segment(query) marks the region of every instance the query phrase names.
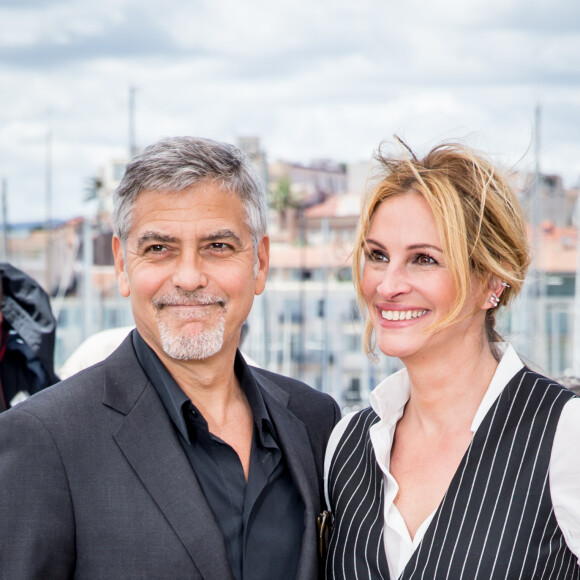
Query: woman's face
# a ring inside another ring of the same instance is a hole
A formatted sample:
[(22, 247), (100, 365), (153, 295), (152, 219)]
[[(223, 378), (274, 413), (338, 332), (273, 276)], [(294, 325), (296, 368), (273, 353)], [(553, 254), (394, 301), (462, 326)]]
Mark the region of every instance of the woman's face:
[(484, 335), (485, 309), (479, 306), (484, 302), (483, 290), (476, 277), (472, 275), (471, 289), (461, 315), (470, 314), (467, 318), (433, 334), (425, 331), (440, 321), (449, 313), (456, 297), (456, 290), (451, 272), (448, 268), (434, 217), (427, 203), (421, 195), (412, 192), (387, 198), (374, 213), (366, 240), (365, 258), (362, 277), (362, 291), (374, 328), (377, 345), (384, 354), (406, 360), (415, 357), (424, 357), (434, 354), (438, 356), (451, 352), (454, 346), (461, 347), (468, 335), (481, 339)]

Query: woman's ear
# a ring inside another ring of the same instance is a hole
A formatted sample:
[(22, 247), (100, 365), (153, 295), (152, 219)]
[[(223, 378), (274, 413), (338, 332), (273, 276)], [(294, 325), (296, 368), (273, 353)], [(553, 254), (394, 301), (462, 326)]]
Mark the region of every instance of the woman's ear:
[(491, 309), (497, 307), (499, 304), (501, 295), (505, 288), (510, 286), (505, 282), (501, 281), (498, 277), (490, 277), (487, 285), (486, 300), (483, 306), (484, 309)]

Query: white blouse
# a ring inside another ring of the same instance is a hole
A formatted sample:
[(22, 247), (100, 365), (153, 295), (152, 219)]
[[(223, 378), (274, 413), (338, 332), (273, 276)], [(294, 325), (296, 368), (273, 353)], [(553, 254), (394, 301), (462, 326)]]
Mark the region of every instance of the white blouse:
[[(376, 457), (384, 478), (384, 543), (390, 576), (397, 579), (421, 541), (435, 513), (431, 514), (421, 525), (412, 539), (400, 513), (393, 503), (398, 491), (398, 484), (389, 471), (391, 450), (397, 422), (402, 417), (405, 406), (409, 398), (409, 379), (405, 368), (381, 382), (370, 394), (370, 404), (381, 420), (370, 427), (370, 436)], [(553, 444), (549, 472), (550, 491), (556, 519), (570, 550), (580, 559), (580, 398), (570, 400), (563, 408), (556, 431)], [(511, 379), (524, 366), (512, 346), (506, 343), (496, 343), (503, 355), (485, 395), (478, 408), (471, 425), (471, 431), (475, 432), (483, 420), (489, 409)], [(326, 452), (324, 470), (326, 500), (328, 504), (328, 474), (332, 458), (347, 426), (354, 413), (350, 413), (340, 421), (331, 434)]]

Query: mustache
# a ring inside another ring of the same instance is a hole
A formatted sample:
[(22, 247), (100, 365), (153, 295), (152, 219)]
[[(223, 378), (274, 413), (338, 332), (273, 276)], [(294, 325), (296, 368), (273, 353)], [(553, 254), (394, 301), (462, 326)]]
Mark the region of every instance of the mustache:
[(217, 305), (225, 309), (228, 304), (228, 300), (216, 295), (209, 293), (197, 291), (182, 291), (174, 293), (167, 293), (152, 299), (152, 304), (158, 311), (167, 306), (194, 306)]

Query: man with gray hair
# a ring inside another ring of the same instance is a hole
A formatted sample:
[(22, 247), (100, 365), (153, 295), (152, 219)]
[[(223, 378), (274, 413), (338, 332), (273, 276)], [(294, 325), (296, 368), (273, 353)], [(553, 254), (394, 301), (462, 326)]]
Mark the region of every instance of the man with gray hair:
[(333, 399), (294, 380), (247, 365), (238, 350), (240, 333), (256, 295), (264, 291), (268, 270), (269, 242), (266, 230), (266, 202), (263, 188), (240, 151), (233, 146), (204, 139), (181, 137), (161, 140), (130, 162), (115, 194), (113, 251), (120, 293), (131, 301), (136, 328), (109, 358), (0, 415), (0, 537), (0, 577), (15, 580), (33, 578), (121, 578), (237, 580), (314, 579), (318, 576), (316, 517), (321, 509), (323, 455), (329, 433), (340, 415)]

